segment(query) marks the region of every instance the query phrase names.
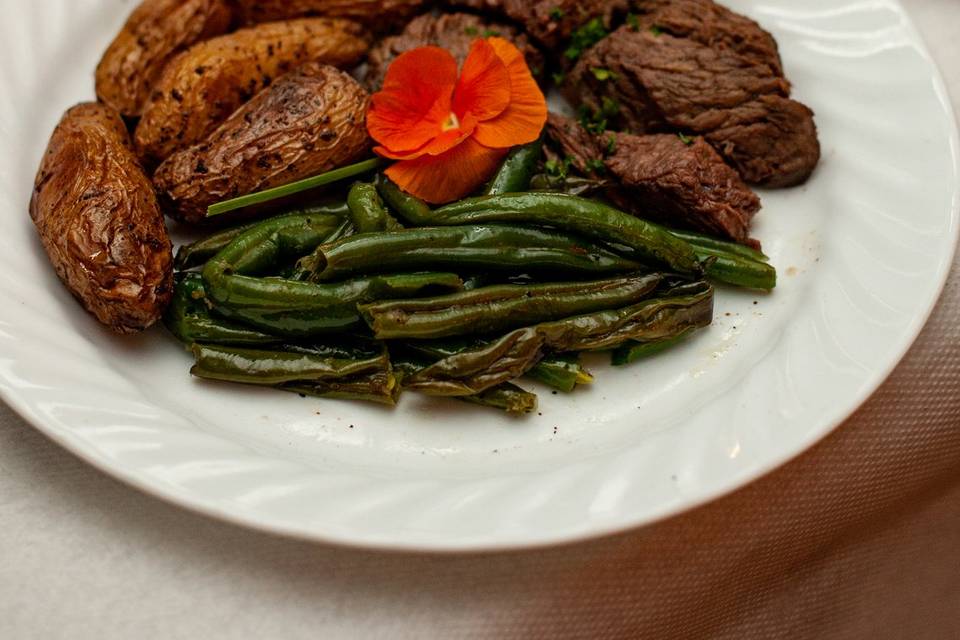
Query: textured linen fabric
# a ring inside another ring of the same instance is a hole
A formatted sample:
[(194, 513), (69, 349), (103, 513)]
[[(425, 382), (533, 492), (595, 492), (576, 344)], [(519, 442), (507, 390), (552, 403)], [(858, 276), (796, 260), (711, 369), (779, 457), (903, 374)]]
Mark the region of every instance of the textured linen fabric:
[[(397, 555), (341, 550), (259, 534), (190, 514), (129, 489), (61, 451), (5, 408), (0, 406), (0, 637), (5, 638), (426, 638), (528, 639), (715, 638), (927, 639), (960, 638), (960, 273), (956, 268), (938, 309), (916, 346), (878, 394), (835, 434), (793, 463), (735, 494), (696, 511), (649, 528), (585, 544), (530, 553), (464, 557)], [(955, 98), (960, 97), (960, 3), (955, 0), (911, 0), (906, 3), (947, 74)]]

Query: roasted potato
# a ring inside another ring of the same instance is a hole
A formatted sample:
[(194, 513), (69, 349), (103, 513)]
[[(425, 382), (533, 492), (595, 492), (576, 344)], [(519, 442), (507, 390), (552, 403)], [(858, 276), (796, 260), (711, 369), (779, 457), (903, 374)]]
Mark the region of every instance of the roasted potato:
[(154, 180), (166, 213), (179, 220), (192, 223), (203, 221), (208, 206), (222, 200), (285, 184), (347, 164), (360, 158), (369, 151), (370, 144), (364, 123), (370, 96), (351, 76), (331, 66), (310, 63), (281, 78), (241, 108), (201, 144), (174, 154), (157, 169)]
[(330, 17), (348, 18), (370, 26), (378, 26), (390, 23), (413, 15), (429, 3), (425, 0), (236, 0), (240, 20), (247, 24), (288, 19), (310, 15)]
[(171, 297), (173, 266), (172, 248), (154, 190), (132, 150), (127, 130), (119, 113), (104, 105), (86, 102), (68, 111), (54, 132), (38, 173), (30, 206), (30, 213), (48, 255), (60, 278), (79, 301), (103, 323), (118, 333), (125, 334), (143, 330), (159, 319)]
[(160, 77), (166, 65), (174, 55), (197, 43), (228, 32), (233, 19), (233, 11), (225, 0), (145, 0), (132, 14), (119, 34), (107, 50), (96, 70), (96, 90), (99, 100), (117, 110), (124, 116), (132, 118), (139, 117), (144, 104), (150, 96), (151, 89)]
[(137, 149), (146, 164), (152, 166), (179, 150), (200, 142), (242, 105), (277, 78), (306, 62), (316, 61), (338, 66), (347, 66), (358, 62), (368, 49), (369, 45), (361, 26), (354, 22), (340, 19), (311, 18), (285, 22), (269, 23), (203, 42), (184, 52), (172, 60), (165, 70), (145, 108), (135, 135)]

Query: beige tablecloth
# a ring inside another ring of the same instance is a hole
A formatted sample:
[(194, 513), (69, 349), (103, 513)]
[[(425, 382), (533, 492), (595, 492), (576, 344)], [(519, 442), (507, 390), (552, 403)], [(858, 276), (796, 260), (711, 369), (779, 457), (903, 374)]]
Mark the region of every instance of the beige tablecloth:
[[(933, 319), (915, 348), (879, 393), (843, 429), (796, 462), (727, 499), (661, 525), (606, 540), (543, 552), (467, 558), (439, 558), (362, 553), (293, 542), (246, 531), (183, 512), (132, 490), (76, 461), (0, 406), (0, 638), (384, 638), (821, 638), (960, 638), (960, 272), (955, 272)], [(955, 98), (960, 98), (960, 0), (908, 0), (908, 5), (944, 69)]]

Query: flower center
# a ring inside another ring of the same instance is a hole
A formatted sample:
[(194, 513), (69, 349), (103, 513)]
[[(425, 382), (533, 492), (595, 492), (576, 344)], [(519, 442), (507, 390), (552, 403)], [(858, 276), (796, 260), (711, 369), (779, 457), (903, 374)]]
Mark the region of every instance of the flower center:
[(459, 120), (457, 116), (454, 112), (451, 112), (446, 120), (443, 124), (441, 128), (443, 132), (459, 129), (461, 125)]

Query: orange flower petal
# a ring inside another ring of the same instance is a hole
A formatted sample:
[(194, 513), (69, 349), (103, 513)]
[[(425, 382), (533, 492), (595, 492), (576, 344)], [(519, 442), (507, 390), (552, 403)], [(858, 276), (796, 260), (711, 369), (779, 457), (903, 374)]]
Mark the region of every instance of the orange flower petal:
[(396, 160), (411, 160), (419, 158), (425, 155), (437, 156), (445, 153), (471, 136), (474, 132), (478, 123), (472, 114), (467, 114), (466, 118), (461, 122), (459, 128), (443, 132), (418, 150), (407, 152), (395, 152), (380, 146), (374, 148), (375, 153), (383, 157)]
[(424, 148), (425, 154), (436, 156), (443, 154), (461, 143), (472, 135), (475, 131), (478, 124), (477, 118), (471, 113), (467, 113), (461, 122), (459, 128), (449, 130), (442, 133)]
[(512, 95), (509, 106), (498, 117), (480, 123), (475, 134), (475, 139), (482, 144), (494, 148), (502, 148), (529, 143), (537, 139), (541, 134), (546, 123), (548, 110), (545, 97), (533, 77), (521, 51), (511, 43), (501, 38), (490, 38), (488, 42), (509, 69)]
[(493, 176), (508, 151), (504, 149), (490, 149), (475, 142), (473, 138), (469, 138), (462, 143), (441, 156), (426, 156), (413, 160), (398, 162), (386, 170), (386, 175), (405, 191), (414, 195), (432, 204), (444, 204), (465, 197), (480, 187)]
[(402, 54), (389, 67), (382, 90), (374, 95), (367, 116), (367, 127), (370, 135), (384, 147), (398, 153), (420, 149), (442, 132), (442, 128), (452, 109), (453, 92), (457, 84), (457, 62), (449, 52), (439, 47), (422, 47)]
[(453, 100), (453, 109), (459, 117), (464, 118), (471, 112), (479, 122), (497, 117), (507, 109), (511, 101), (510, 74), (506, 64), (497, 54), (496, 50), (486, 40), (477, 39), (473, 44), (461, 71), (460, 79), (455, 90)]

